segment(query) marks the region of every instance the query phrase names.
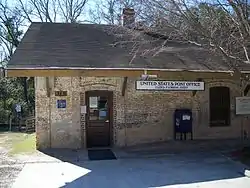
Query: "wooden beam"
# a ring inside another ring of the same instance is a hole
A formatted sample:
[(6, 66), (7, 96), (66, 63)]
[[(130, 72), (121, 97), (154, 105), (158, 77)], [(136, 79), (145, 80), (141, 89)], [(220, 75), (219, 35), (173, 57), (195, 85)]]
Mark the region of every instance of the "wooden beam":
[(245, 97), (248, 93), (250, 89), (250, 84), (247, 84), (247, 85), (244, 90), (244, 95)]
[(196, 95), (197, 91), (195, 90), (196, 91), (192, 91), (192, 96), (194, 97)]
[(124, 77), (122, 88), (122, 96), (125, 96), (125, 92), (127, 87), (127, 83), (128, 77)]
[(46, 77), (46, 87), (47, 97), (50, 97), (51, 94), (50, 83), (49, 77)]
[[(197, 91), (192, 91), (193, 98), (196, 94), (197, 92)], [(195, 81), (201, 82), (202, 80), (203, 79), (199, 78)]]

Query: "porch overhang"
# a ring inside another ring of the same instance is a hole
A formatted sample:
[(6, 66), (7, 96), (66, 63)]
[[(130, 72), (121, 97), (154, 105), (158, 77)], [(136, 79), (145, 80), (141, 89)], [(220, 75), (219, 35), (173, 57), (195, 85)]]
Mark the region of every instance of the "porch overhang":
[(5, 71), (5, 76), (8, 77), (76, 77), (80, 76), (87, 77), (140, 77), (146, 70), (148, 75), (156, 75), (160, 78), (176, 79), (180, 78), (181, 79), (185, 78), (194, 79), (203, 78), (232, 79), (234, 74), (234, 71), (212, 70), (196, 70), (174, 69), (165, 69), (143, 68), (93, 68), (71, 67), (40, 67), (38, 68), (7, 68)]

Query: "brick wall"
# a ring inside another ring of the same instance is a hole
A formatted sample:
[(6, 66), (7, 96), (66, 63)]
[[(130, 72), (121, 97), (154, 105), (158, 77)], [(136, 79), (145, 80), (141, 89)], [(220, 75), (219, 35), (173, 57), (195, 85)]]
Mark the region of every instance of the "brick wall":
[[(129, 78), (128, 81), (125, 96), (121, 95), (123, 78), (80, 77), (69, 78), (67, 77), (51, 78), (53, 83), (51, 92), (52, 94), (49, 99), (46, 95), (45, 78), (36, 78), (36, 116), (37, 142), (38, 148), (50, 147), (58, 148), (62, 147), (67, 148), (75, 148), (86, 147), (86, 136), (85, 115), (80, 115), (80, 105), (85, 105), (85, 92), (92, 90), (108, 90), (113, 91), (114, 95), (113, 104), (114, 114), (113, 137), (113, 142), (115, 146), (120, 146), (133, 145), (141, 143), (155, 142), (164, 140), (173, 139), (173, 113), (176, 108), (191, 108), (193, 112), (194, 120), (193, 124), (194, 138), (199, 139), (226, 138), (236, 138), (241, 136), (241, 126), (243, 121), (245, 129), (249, 129), (247, 125), (249, 121), (247, 117), (235, 116), (235, 97), (240, 95), (240, 85), (236, 82), (229, 80), (205, 80), (205, 91), (198, 91), (195, 96), (190, 92), (148, 92), (135, 90), (135, 83), (136, 79)], [(231, 126), (227, 127), (209, 127), (209, 87), (218, 86), (220, 85), (229, 86), (231, 94)], [(56, 100), (64, 97), (54, 97), (54, 90), (68, 90), (67, 103), (67, 109), (61, 110), (56, 108)]]

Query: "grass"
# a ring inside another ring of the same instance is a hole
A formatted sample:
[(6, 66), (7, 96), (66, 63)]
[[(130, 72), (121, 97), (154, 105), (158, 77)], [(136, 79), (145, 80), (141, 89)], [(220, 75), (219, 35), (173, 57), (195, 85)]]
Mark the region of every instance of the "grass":
[[(0, 134), (0, 141), (1, 140), (0, 147), (2, 147), (6, 148), (9, 152), (10, 155), (15, 155), (25, 153), (32, 153), (36, 151), (36, 137), (35, 133), (31, 134), (15, 132), (6, 132)], [(1, 139), (2, 138), (2, 141)]]
[(23, 140), (16, 140), (16, 141), (12, 143), (12, 151), (11, 149), (10, 154), (14, 154), (29, 153), (33, 153), (36, 149), (36, 138), (35, 134), (27, 134)]

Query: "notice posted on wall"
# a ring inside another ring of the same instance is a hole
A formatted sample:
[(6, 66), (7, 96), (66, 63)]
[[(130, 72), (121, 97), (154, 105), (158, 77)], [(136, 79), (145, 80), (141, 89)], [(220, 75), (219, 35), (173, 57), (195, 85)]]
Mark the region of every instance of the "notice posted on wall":
[(90, 97), (89, 100), (89, 104), (90, 108), (98, 108), (98, 97)]
[(80, 107), (81, 114), (86, 114), (87, 112), (86, 105)]
[(249, 115), (250, 113), (250, 97), (236, 97), (236, 115)]

